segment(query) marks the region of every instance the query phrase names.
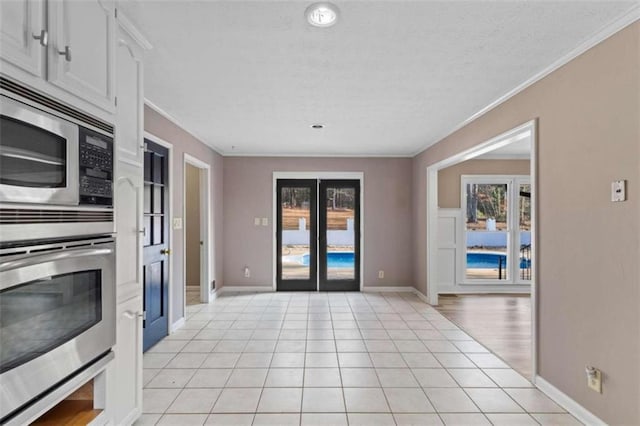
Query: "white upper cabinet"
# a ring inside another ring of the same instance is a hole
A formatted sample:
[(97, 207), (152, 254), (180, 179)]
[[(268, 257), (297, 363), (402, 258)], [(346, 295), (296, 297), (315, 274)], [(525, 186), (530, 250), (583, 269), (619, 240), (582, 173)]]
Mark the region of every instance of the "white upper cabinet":
[(0, 50), (2, 58), (24, 71), (37, 76), (43, 76), (44, 59), (48, 37), (44, 20), (44, 0), (0, 0)]
[(127, 30), (129, 24), (119, 18), (119, 25), (117, 37), (116, 58), (117, 63), (116, 70), (117, 83), (116, 132), (116, 143), (119, 160), (142, 167), (144, 159), (143, 140), (144, 127), (143, 114), (144, 103), (143, 88), (143, 51), (139, 44), (135, 41)]
[(112, 1), (105, 0), (48, 0), (48, 22), (50, 35), (48, 61), (48, 77), (50, 82), (109, 111), (113, 111), (115, 95), (114, 55), (115, 51), (115, 9)]

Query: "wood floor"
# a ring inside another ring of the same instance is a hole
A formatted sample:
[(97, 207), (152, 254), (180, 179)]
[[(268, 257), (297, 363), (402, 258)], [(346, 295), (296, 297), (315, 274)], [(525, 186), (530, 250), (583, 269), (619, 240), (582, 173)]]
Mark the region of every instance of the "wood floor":
[(531, 349), (531, 298), (527, 295), (497, 295), (440, 295), (439, 300), (440, 305), (436, 307), (439, 312), (463, 329), (476, 340), (500, 357), (507, 363), (526, 377), (530, 379), (532, 370)]

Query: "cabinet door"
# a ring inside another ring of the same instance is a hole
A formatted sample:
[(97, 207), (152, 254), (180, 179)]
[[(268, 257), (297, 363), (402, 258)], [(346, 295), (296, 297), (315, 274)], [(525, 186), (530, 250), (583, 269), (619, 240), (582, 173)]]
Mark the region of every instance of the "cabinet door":
[(142, 356), (142, 306), (141, 297), (136, 297), (126, 302), (118, 305), (117, 314), (115, 357), (115, 369), (114, 392), (115, 420), (114, 424), (132, 424), (142, 412)]
[(112, 0), (49, 0), (48, 5), (49, 11), (48, 16), (50, 35), (48, 54), (48, 69), (49, 81), (57, 86), (110, 112), (114, 110), (114, 94), (115, 10)]
[(115, 170), (116, 176), (114, 192), (115, 221), (116, 229), (116, 271), (117, 299), (119, 303), (134, 297), (141, 297), (142, 293), (142, 220), (143, 177), (142, 168), (118, 161)]
[(43, 0), (0, 0), (0, 54), (2, 59), (34, 75), (43, 77), (43, 62), (46, 51), (45, 45), (47, 40), (43, 38), (42, 45), (36, 37), (40, 37), (45, 29)]
[(142, 49), (123, 29), (119, 28), (117, 40), (116, 71), (117, 80), (116, 131), (115, 137), (119, 160), (131, 163), (142, 167), (144, 162), (143, 139), (143, 107), (144, 103), (143, 94), (143, 58)]

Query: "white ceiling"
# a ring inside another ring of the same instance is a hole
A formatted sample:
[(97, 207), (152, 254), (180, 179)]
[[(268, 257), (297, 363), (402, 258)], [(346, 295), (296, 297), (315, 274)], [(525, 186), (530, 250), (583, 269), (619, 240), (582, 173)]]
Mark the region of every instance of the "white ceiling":
[[(463, 121), (553, 63), (636, 5), (637, 1), (334, 1), (340, 11), (338, 24), (328, 29), (310, 27), (303, 14), (311, 1), (176, 1), (128, 0), (119, 6), (154, 46), (146, 58), (145, 97), (174, 118), (189, 131), (225, 155), (411, 155), (438, 141)], [(316, 131), (309, 126), (318, 122), (326, 128)]]

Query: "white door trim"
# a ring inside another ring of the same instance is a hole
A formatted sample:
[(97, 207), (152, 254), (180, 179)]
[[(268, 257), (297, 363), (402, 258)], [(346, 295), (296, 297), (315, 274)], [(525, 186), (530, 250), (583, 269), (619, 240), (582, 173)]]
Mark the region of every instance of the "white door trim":
[[(203, 243), (201, 247), (200, 258), (200, 301), (203, 303), (209, 303), (212, 297), (212, 293), (209, 288), (213, 275), (212, 258), (214, 260), (212, 244), (212, 230), (211, 185), (210, 178), (211, 176), (210, 165), (184, 152), (183, 169), (183, 217), (186, 221), (186, 165), (189, 164), (199, 169), (200, 211), (200, 238)], [(183, 272), (185, 311), (186, 312), (186, 224), (185, 221), (183, 236)]]
[[(171, 224), (173, 216), (173, 181), (174, 169), (172, 164), (173, 160), (173, 144), (149, 132), (145, 131), (143, 137), (163, 147), (168, 149), (169, 183), (169, 188), (168, 192), (169, 200), (169, 212), (168, 210), (170, 231), (168, 234), (168, 248), (171, 249), (173, 245), (173, 230)], [(174, 326), (174, 320), (172, 310), (174, 302), (172, 294), (173, 286), (173, 256), (169, 256), (168, 265), (169, 263), (168, 290), (169, 294), (168, 303), (168, 326), (169, 334), (171, 334), (180, 326)], [(183, 312), (183, 317), (175, 319), (175, 323), (180, 324), (180, 321), (184, 321), (184, 309)]]
[(537, 373), (537, 269), (538, 265), (537, 256), (538, 239), (537, 234), (537, 200), (538, 196), (537, 185), (537, 120), (536, 118), (466, 150), (426, 167), (426, 188), (427, 194), (426, 225), (427, 257), (426, 261), (427, 271), (427, 280), (426, 285), (429, 304), (438, 305), (437, 270), (438, 237), (437, 233), (438, 223), (438, 170), (469, 160), (486, 153), (510, 144), (524, 132), (530, 131), (531, 146), (530, 177), (532, 195), (531, 200), (531, 241), (532, 245), (531, 256), (532, 267), (531, 278), (532, 345), (532, 380), (535, 384)]
[[(273, 171), (272, 208), (272, 227), (273, 231), (272, 238), (272, 265), (273, 269), (272, 276), (272, 285), (273, 291), (277, 291), (277, 207), (277, 179), (333, 179), (356, 180), (360, 180), (360, 281), (359, 286), (361, 293), (363, 289), (364, 265), (364, 192), (364, 172), (283, 172)], [(316, 289), (319, 289), (319, 273), (317, 277)], [(318, 210), (320, 206), (316, 206)]]

